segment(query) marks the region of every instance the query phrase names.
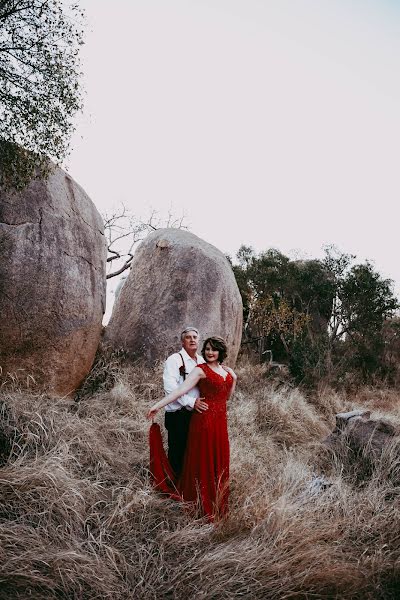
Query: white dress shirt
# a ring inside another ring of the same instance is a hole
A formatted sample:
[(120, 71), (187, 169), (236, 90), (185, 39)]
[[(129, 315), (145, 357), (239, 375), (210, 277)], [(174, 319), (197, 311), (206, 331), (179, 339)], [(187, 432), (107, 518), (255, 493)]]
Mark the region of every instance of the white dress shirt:
[[(167, 395), (177, 388), (184, 380), (179, 370), (182, 365), (182, 356), (186, 374), (187, 376), (197, 365), (205, 362), (202, 356), (197, 354), (193, 360), (186, 351), (182, 348), (179, 353), (175, 353), (169, 356), (165, 363), (163, 377), (164, 389)], [(165, 406), (166, 412), (174, 412), (184, 407), (192, 411), (195, 401), (199, 396), (199, 390), (197, 386), (175, 401)]]

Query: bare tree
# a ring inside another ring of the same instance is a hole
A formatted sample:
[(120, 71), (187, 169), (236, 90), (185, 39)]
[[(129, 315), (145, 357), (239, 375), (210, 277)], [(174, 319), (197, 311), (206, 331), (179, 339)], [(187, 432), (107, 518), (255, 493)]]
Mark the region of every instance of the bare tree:
[(107, 280), (119, 275), (130, 268), (134, 253), (135, 247), (138, 243), (146, 237), (149, 232), (162, 228), (169, 228), (188, 229), (184, 224), (185, 216), (179, 218), (175, 217), (169, 212), (166, 218), (160, 217), (156, 211), (152, 211), (148, 218), (143, 220), (132, 213), (122, 204), (117, 210), (111, 213), (103, 215), (108, 252), (107, 263), (108, 267)]

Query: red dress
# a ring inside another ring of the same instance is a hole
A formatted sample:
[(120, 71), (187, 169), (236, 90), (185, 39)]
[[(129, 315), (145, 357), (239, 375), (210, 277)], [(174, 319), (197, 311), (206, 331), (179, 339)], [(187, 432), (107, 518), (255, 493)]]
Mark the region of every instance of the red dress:
[(208, 410), (202, 413), (193, 412), (190, 423), (183, 469), (180, 479), (176, 481), (162, 445), (159, 425), (153, 424), (150, 429), (150, 468), (153, 478), (155, 487), (175, 498), (179, 498), (187, 502), (195, 502), (200, 501), (202, 512), (211, 520), (216, 516), (221, 516), (227, 513), (229, 489), (229, 443), (227, 425), (226, 403), (233, 383), (231, 374), (227, 373), (225, 379), (213, 370), (205, 363), (197, 366), (205, 372), (206, 378), (200, 380), (198, 385), (201, 397), (204, 397), (208, 405)]

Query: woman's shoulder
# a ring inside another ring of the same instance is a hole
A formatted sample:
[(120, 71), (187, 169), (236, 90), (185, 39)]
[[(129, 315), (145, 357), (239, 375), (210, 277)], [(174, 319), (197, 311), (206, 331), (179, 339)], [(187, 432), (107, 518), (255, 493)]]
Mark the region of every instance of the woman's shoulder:
[(236, 380), (237, 379), (237, 375), (236, 374), (233, 370), (233, 369), (225, 365), (223, 365), (223, 367), (232, 377), (232, 378)]
[(200, 379), (203, 379), (207, 377), (204, 367), (206, 366), (206, 363), (200, 363), (199, 362), (192, 372), (196, 372)]

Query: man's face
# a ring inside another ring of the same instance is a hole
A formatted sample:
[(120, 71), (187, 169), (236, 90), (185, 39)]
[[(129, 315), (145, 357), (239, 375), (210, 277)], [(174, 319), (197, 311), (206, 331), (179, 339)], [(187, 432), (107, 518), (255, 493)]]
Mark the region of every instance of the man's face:
[(182, 345), (186, 352), (190, 354), (197, 351), (199, 341), (198, 336), (198, 334), (194, 331), (189, 331), (184, 334), (182, 341)]

